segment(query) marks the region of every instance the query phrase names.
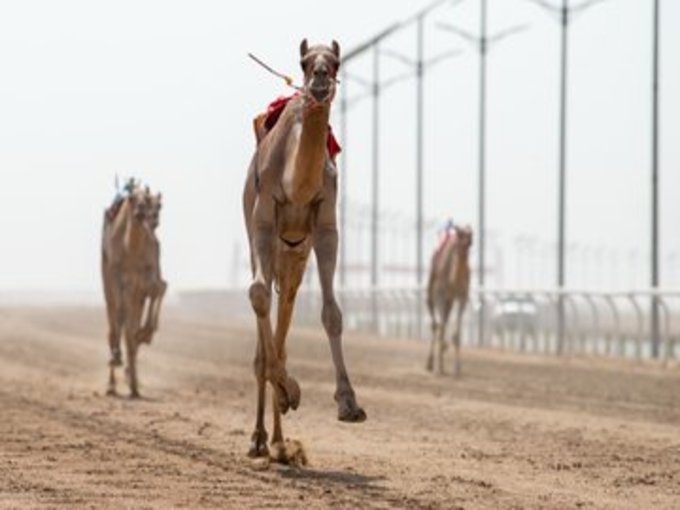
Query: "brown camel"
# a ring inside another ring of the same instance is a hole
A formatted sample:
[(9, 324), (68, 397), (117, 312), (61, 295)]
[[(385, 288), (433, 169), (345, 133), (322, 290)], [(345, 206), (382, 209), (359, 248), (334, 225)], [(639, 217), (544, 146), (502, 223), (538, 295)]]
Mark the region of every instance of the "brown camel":
[[(112, 215), (110, 211), (105, 212), (102, 239), (102, 275), (109, 327), (109, 344), (111, 355), (108, 394), (116, 395), (115, 368), (122, 365), (120, 344), (121, 334), (125, 335), (128, 380), (131, 398), (139, 397), (136, 361), (139, 345), (150, 342), (157, 327), (160, 307), (167, 285), (160, 275), (160, 247), (155, 232), (159, 222), (161, 195), (154, 195), (138, 186), (130, 188), (130, 194), (117, 205)], [(147, 300), (148, 308), (145, 324), (141, 326)]]
[[(256, 423), (249, 454), (253, 457), (269, 455), (264, 418), (266, 381), (273, 387), (273, 414), (272, 459), (285, 463), (293, 460), (286, 450), (281, 425), (281, 414), (298, 407), (301, 395), (297, 381), (288, 374), (286, 367), (286, 341), (296, 296), (311, 249), (316, 255), (323, 301), (321, 319), (329, 340), (336, 377), (335, 399), (338, 405), (338, 419), (347, 422), (360, 422), (366, 420), (366, 413), (358, 405), (344, 362), (341, 342), (342, 315), (334, 295), (333, 282), (337, 256), (338, 236), (336, 221), (337, 171), (327, 149), (328, 121), (336, 87), (336, 76), (340, 62), (340, 47), (334, 40), (331, 46), (319, 45), (310, 47), (305, 39), (300, 46), (301, 64), (304, 74), (302, 93), (290, 100), (283, 110), (277, 122), (258, 144), (249, 168), (243, 195), (244, 214), (250, 245), (253, 280), (249, 290), (249, 296), (256, 317), (258, 337), (254, 366), (257, 383), (257, 406)], [(272, 330), (270, 319), (273, 282), (278, 294), (276, 330)]]
[(460, 338), (462, 317), (468, 301), (470, 277), (470, 271), (468, 257), (470, 247), (472, 243), (472, 232), (469, 226), (463, 227), (455, 226), (452, 235), (448, 236), (432, 257), (432, 263), (427, 290), (427, 305), (432, 323), (432, 340), (426, 366), (429, 372), (434, 369), (435, 344), (438, 344), (439, 350), (438, 366), (437, 370), (439, 374), (444, 373), (444, 364), (443, 357), (446, 347), (444, 338), (450, 313), (455, 304), (457, 304), (457, 315), (452, 340), (455, 350), (454, 375), (460, 375)]

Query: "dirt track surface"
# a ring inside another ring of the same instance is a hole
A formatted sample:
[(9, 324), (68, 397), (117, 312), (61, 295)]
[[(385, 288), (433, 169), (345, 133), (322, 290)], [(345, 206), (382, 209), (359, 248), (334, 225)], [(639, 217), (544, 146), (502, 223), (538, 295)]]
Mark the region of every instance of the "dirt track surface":
[(306, 470), (254, 463), (245, 456), (254, 420), (254, 389), (251, 361), (255, 337), (250, 323), (192, 317), (175, 308), (166, 309), (160, 335), (141, 354), (140, 375), (144, 400), (138, 401), (103, 396), (107, 374), (104, 315), (100, 309), (48, 309), (0, 310), (0, 508), (307, 508), (680, 508), (680, 374), (677, 368), (597, 360), (556, 360), (466, 349), (461, 380), (428, 375), (423, 369), (425, 345), (348, 335), (345, 343), (348, 364), (359, 399), (368, 413), (368, 421), (359, 425), (338, 423), (333, 399), (334, 379), (327, 343), (320, 332), (294, 329), (289, 340), (289, 369), (303, 387), (301, 408), (284, 418), (284, 433), (305, 443), (311, 463)]

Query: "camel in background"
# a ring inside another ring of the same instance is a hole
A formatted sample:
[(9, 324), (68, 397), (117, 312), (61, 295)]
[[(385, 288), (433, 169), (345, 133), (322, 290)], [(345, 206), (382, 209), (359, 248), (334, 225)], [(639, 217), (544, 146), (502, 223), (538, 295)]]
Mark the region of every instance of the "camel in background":
[(443, 358), (446, 347), (444, 338), (449, 317), (453, 307), (457, 304), (456, 318), (452, 340), (455, 350), (454, 375), (460, 375), (460, 340), (462, 317), (468, 301), (470, 277), (470, 271), (468, 257), (470, 247), (472, 243), (472, 232), (469, 226), (463, 227), (455, 226), (452, 235), (448, 236), (438, 248), (432, 258), (432, 264), (427, 289), (427, 305), (431, 319), (432, 333), (432, 340), (426, 366), (428, 371), (432, 371), (434, 367), (435, 347), (437, 343), (439, 354), (437, 368), (439, 374), (444, 373), (444, 365)]
[[(158, 326), (160, 306), (168, 284), (161, 278), (160, 263), (160, 246), (154, 230), (158, 227), (161, 204), (161, 194), (152, 195), (148, 188), (144, 190), (136, 185), (129, 185), (129, 195), (121, 199), (105, 212), (102, 239), (102, 276), (109, 328), (108, 338), (111, 356), (109, 364), (110, 374), (107, 394), (116, 395), (115, 368), (122, 365), (120, 342), (123, 333), (125, 338), (128, 380), (131, 398), (139, 397), (136, 360), (139, 346), (144, 343), (149, 344)], [(148, 307), (144, 326), (142, 321), (147, 303)]]
[[(333, 281), (337, 258), (338, 236), (336, 217), (337, 185), (337, 171), (327, 149), (330, 111), (336, 88), (336, 76), (340, 63), (340, 47), (334, 40), (330, 48), (324, 45), (308, 46), (307, 40), (303, 40), (300, 47), (301, 64), (304, 74), (302, 92), (289, 100), (275, 125), (260, 140), (250, 165), (243, 194), (244, 215), (250, 246), (253, 280), (249, 290), (249, 297), (256, 317), (258, 338), (254, 366), (257, 383), (257, 404), (256, 423), (249, 452), (250, 457), (269, 456), (267, 432), (264, 425), (266, 381), (273, 387), (273, 414), (272, 459), (285, 463), (295, 461), (295, 453), (287, 450), (281, 427), (281, 415), (299, 406), (301, 393), (297, 380), (288, 375), (286, 367), (286, 339), (292, 316), (296, 295), (312, 248), (316, 255), (323, 301), (321, 319), (329, 340), (336, 376), (335, 399), (338, 405), (338, 420), (358, 423), (367, 419), (364, 410), (358, 406), (344, 362), (341, 342), (342, 315), (334, 294)], [(271, 327), (272, 283), (278, 291), (276, 330)]]

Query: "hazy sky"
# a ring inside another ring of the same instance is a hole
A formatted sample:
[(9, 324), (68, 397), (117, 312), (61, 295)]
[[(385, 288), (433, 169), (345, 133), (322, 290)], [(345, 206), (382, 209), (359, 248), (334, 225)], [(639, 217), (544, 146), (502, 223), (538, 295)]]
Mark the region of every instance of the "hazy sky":
[[(23, 1), (0, 1), (0, 251), (0, 291), (59, 289), (97, 291), (100, 287), (99, 258), (102, 211), (113, 195), (114, 174), (135, 174), (165, 194), (161, 231), (164, 270), (173, 290), (194, 287), (223, 287), (229, 283), (234, 249), (245, 250), (240, 201), (242, 182), (254, 147), (250, 118), (285, 88), (246, 58), (251, 50), (285, 72), (298, 73), (298, 45), (303, 36), (313, 42), (337, 39), (345, 50), (427, 3), (422, 1), (394, 0), (387, 2), (305, 0), (232, 2), (222, 1)], [(649, 249), (651, 42), (652, 0), (608, 0), (575, 20), (571, 31), (568, 177), (569, 241), (629, 250), (637, 246), (643, 255)], [(488, 226), (508, 243), (520, 232), (548, 241), (555, 240), (559, 26), (534, 4), (523, 0), (489, 0), (490, 32), (518, 24), (530, 23), (530, 29), (502, 42), (489, 54)], [(426, 214), (434, 219), (450, 216), (476, 225), (477, 112), (478, 56), (464, 42), (433, 27), (436, 21), (447, 21), (476, 32), (478, 25), (478, 0), (467, 0), (455, 8), (443, 7), (429, 17), (426, 50), (429, 56), (457, 47), (465, 53), (432, 69), (426, 76)], [(680, 170), (680, 31), (680, 1), (662, 0), (662, 67), (661, 212), (664, 257), (680, 250)], [(408, 213), (414, 209), (414, 85), (407, 81), (385, 93), (382, 102), (381, 201), (385, 208)], [(353, 107), (349, 120), (347, 175), (350, 201), (367, 204), (370, 194), (370, 100)], [(416, 36), (411, 28), (386, 41), (384, 46), (412, 55)], [(403, 64), (383, 58), (382, 69), (386, 78), (404, 72)], [(350, 65), (352, 73), (370, 77), (370, 57)], [(362, 91), (359, 86), (347, 83), (350, 96)]]

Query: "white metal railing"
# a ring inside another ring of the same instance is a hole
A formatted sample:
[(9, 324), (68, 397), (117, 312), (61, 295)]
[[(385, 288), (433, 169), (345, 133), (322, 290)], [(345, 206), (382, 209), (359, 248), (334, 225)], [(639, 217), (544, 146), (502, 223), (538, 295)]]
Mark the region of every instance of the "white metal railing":
[[(607, 355), (641, 359), (651, 357), (651, 298), (657, 298), (660, 311), (660, 356), (666, 359), (676, 357), (676, 346), (680, 341), (680, 290), (660, 289), (645, 289), (625, 291), (597, 291), (574, 289), (473, 289), (464, 319), (463, 342), (469, 345), (479, 345), (479, 311), (484, 302), (484, 332), (481, 345), (530, 352), (553, 353), (562, 352), (568, 355)], [(384, 336), (408, 338), (429, 338), (429, 320), (424, 304), (425, 289), (411, 288), (341, 289), (336, 292), (343, 307), (345, 330), (368, 332)], [(307, 289), (301, 292), (297, 306), (297, 320), (313, 324), (318, 324), (322, 304), (318, 290)], [(565, 311), (565, 325), (562, 349), (557, 349), (557, 304), (562, 295)], [(418, 323), (423, 324), (418, 332)]]

